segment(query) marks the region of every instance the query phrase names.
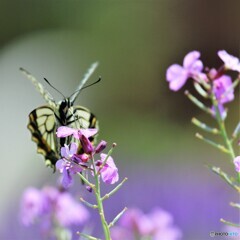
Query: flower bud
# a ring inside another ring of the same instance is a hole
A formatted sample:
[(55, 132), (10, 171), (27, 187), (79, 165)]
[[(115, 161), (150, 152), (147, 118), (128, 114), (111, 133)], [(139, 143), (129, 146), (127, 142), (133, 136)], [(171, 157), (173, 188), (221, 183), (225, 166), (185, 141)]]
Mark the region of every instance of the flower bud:
[(101, 140), (101, 141), (95, 149), (95, 150), (96, 153), (100, 153), (102, 151), (106, 148), (107, 142), (103, 140)]
[(78, 131), (80, 141), (83, 149), (84, 153), (89, 154), (91, 154), (94, 150), (94, 148), (88, 138), (79, 131), (79, 133)]

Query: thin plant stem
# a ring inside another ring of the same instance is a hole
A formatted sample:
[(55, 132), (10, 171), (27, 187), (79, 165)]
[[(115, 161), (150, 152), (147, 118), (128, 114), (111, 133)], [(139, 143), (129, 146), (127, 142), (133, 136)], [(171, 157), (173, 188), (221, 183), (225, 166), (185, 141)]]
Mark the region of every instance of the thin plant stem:
[[(231, 160), (232, 163), (235, 158), (235, 153), (233, 148), (231, 139), (229, 138), (226, 130), (225, 123), (221, 116), (218, 106), (218, 103), (216, 98), (213, 93), (212, 95), (211, 93), (211, 98), (215, 111), (216, 115), (216, 119), (220, 130), (220, 132), (225, 143), (227, 149), (228, 149)], [(240, 183), (240, 173), (238, 173), (238, 180)]]
[(96, 168), (93, 155), (92, 154), (91, 159), (93, 167), (93, 171), (95, 180), (95, 187), (94, 191), (97, 202), (99, 215), (100, 215), (101, 222), (105, 237), (105, 240), (111, 240), (110, 232), (108, 224), (105, 218), (103, 205), (101, 195), (100, 186), (100, 182), (98, 172)]

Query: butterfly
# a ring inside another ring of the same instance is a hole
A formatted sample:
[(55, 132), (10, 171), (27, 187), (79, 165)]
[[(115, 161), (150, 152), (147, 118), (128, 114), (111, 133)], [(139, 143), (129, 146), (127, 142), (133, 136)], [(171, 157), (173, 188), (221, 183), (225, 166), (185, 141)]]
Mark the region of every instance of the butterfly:
[[(93, 63), (90, 67), (79, 84), (75, 92), (69, 97), (64, 99), (57, 104), (50, 93), (44, 88), (42, 84), (37, 81), (37, 79), (26, 70), (20, 67), (20, 71), (33, 83), (37, 90), (44, 98), (48, 105), (41, 106), (33, 110), (29, 115), (29, 122), (27, 126), (30, 131), (32, 135), (32, 139), (37, 145), (37, 152), (43, 155), (45, 159), (45, 164), (55, 169), (55, 164), (60, 157), (60, 147), (65, 144), (69, 144), (72, 139), (70, 137), (57, 139), (56, 135), (56, 131), (59, 126), (66, 126), (78, 129), (81, 128), (85, 129), (88, 128), (98, 128), (98, 122), (94, 114), (93, 114), (86, 108), (82, 106), (74, 105), (74, 103), (80, 92), (84, 87), (85, 84), (94, 71), (98, 65), (98, 63)], [(94, 141), (94, 137), (91, 137), (90, 141)], [(80, 145), (79, 150), (80, 152)]]

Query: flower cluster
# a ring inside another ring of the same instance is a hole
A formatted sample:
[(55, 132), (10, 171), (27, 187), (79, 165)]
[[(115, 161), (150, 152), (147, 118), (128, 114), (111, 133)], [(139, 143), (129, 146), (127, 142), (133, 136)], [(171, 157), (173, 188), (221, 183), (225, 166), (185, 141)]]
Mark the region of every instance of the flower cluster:
[(111, 232), (112, 232), (112, 240), (127, 239), (129, 240), (138, 239), (169, 240), (176, 240), (181, 238), (181, 232), (178, 228), (173, 225), (173, 219), (171, 215), (167, 212), (159, 208), (154, 209), (148, 214), (144, 214), (140, 209), (133, 208), (128, 210), (123, 216), (120, 220), (119, 226), (114, 227)]
[[(62, 173), (62, 186), (67, 189), (71, 184), (73, 180), (72, 176), (77, 173), (81, 173), (85, 170), (89, 170), (93, 173), (95, 167), (101, 176), (103, 181), (109, 184), (113, 184), (119, 180), (118, 170), (111, 156), (101, 153), (105, 148), (107, 144), (103, 139), (95, 148), (88, 138), (93, 136), (97, 133), (97, 129), (79, 129), (79, 130), (63, 126), (58, 128), (57, 133), (57, 137), (61, 138), (71, 136), (80, 141), (82, 148), (83, 153), (79, 154), (78, 144), (74, 142), (61, 148), (61, 154), (62, 158), (58, 160), (56, 164), (56, 168)], [(94, 161), (94, 167), (92, 161), (95, 155), (100, 153), (100, 159)]]
[[(240, 81), (240, 62), (238, 58), (229, 54), (224, 50), (222, 50), (218, 52), (218, 57), (222, 60), (223, 64), (218, 69), (212, 68), (212, 69), (204, 67), (202, 61), (199, 59), (201, 54), (197, 51), (192, 51), (186, 55), (183, 62), (183, 66), (176, 64), (171, 65), (167, 70), (166, 76), (170, 89), (174, 91), (181, 89), (188, 79), (192, 79), (193, 84), (200, 97), (210, 100), (212, 106), (209, 107), (197, 97), (193, 95), (188, 91), (185, 91), (186, 96), (199, 108), (208, 114), (212, 115), (217, 122), (217, 126), (209, 126), (196, 118), (192, 118), (192, 123), (199, 128), (204, 131), (211, 134), (221, 136), (222, 140), (221, 142), (215, 142), (216, 140), (209, 139), (198, 133), (196, 133), (196, 137), (224, 153), (228, 155), (237, 172), (234, 177), (230, 176), (219, 167), (213, 166), (208, 166), (212, 171), (223, 179), (227, 183), (230, 185), (239, 193), (240, 189), (239, 185), (240, 181), (240, 156), (236, 156), (234, 148), (234, 141), (239, 137), (240, 131), (240, 122), (239, 122), (230, 136), (225, 125), (225, 121), (227, 116), (227, 111), (224, 105), (234, 100), (234, 90)], [(228, 225), (240, 227), (239, 223), (234, 223), (227, 221), (222, 218), (220, 221)], [(231, 75), (238, 74), (235, 80), (233, 81), (231, 76), (227, 74), (229, 70), (235, 72)], [(233, 207), (240, 209), (239, 203), (233, 203), (229, 204)]]
[(42, 232), (49, 232), (53, 227), (52, 225), (54, 221), (58, 226), (64, 227), (68, 227), (72, 225), (82, 224), (86, 222), (89, 218), (89, 214), (85, 207), (74, 199), (72, 197), (69, 193), (60, 191), (53, 187), (45, 187), (41, 190), (34, 188), (30, 188), (26, 189), (23, 195), (21, 203), (21, 211), (20, 215), (21, 221), (24, 225), (28, 226), (40, 220)]
[(211, 69), (205, 68), (204, 72), (204, 66), (201, 60), (199, 60), (201, 54), (197, 51), (192, 51), (186, 55), (183, 62), (183, 66), (176, 64), (171, 65), (167, 70), (166, 74), (166, 78), (169, 83), (170, 90), (177, 91), (182, 88), (188, 79), (193, 79), (195, 86), (197, 90), (204, 98), (209, 98), (213, 95), (217, 103), (216, 107), (213, 105), (210, 109), (214, 118), (218, 112), (222, 119), (226, 118), (227, 113), (224, 104), (231, 102), (234, 98), (234, 85), (230, 76), (225, 74), (227, 70), (231, 70), (240, 73), (240, 64), (239, 59), (229, 54), (224, 50), (220, 50), (222, 51), (218, 51), (218, 57), (222, 60), (224, 64), (217, 70), (213, 68)]

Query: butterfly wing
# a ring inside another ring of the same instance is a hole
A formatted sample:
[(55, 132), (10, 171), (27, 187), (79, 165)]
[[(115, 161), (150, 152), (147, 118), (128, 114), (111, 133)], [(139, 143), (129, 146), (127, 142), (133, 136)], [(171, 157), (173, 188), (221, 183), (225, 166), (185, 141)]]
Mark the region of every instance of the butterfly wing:
[(86, 129), (89, 128), (98, 128), (98, 123), (96, 118), (95, 115), (90, 112), (89, 109), (86, 108), (82, 106), (74, 106), (69, 108), (69, 113), (67, 117), (68, 126), (79, 129), (80, 128)]
[(37, 90), (43, 97), (49, 105), (51, 107), (54, 109), (56, 109), (56, 104), (53, 98), (49, 92), (44, 88), (42, 84), (38, 82), (36, 78), (30, 73), (26, 70), (22, 68), (20, 68), (20, 71), (33, 83)]
[(52, 108), (48, 106), (42, 106), (32, 111), (29, 115), (29, 119), (28, 128), (31, 132), (32, 136), (32, 140), (37, 143), (37, 152), (42, 154), (45, 158), (45, 164), (48, 166), (54, 167), (56, 162), (60, 157), (59, 157), (57, 149), (56, 130), (56, 122), (54, 112)]
[(98, 62), (94, 62), (96, 63), (93, 63), (85, 74), (82, 80), (80, 81), (79, 85), (74, 93), (70, 98), (70, 102), (73, 104), (80, 92), (82, 88), (92, 74), (94, 72), (98, 65)]

